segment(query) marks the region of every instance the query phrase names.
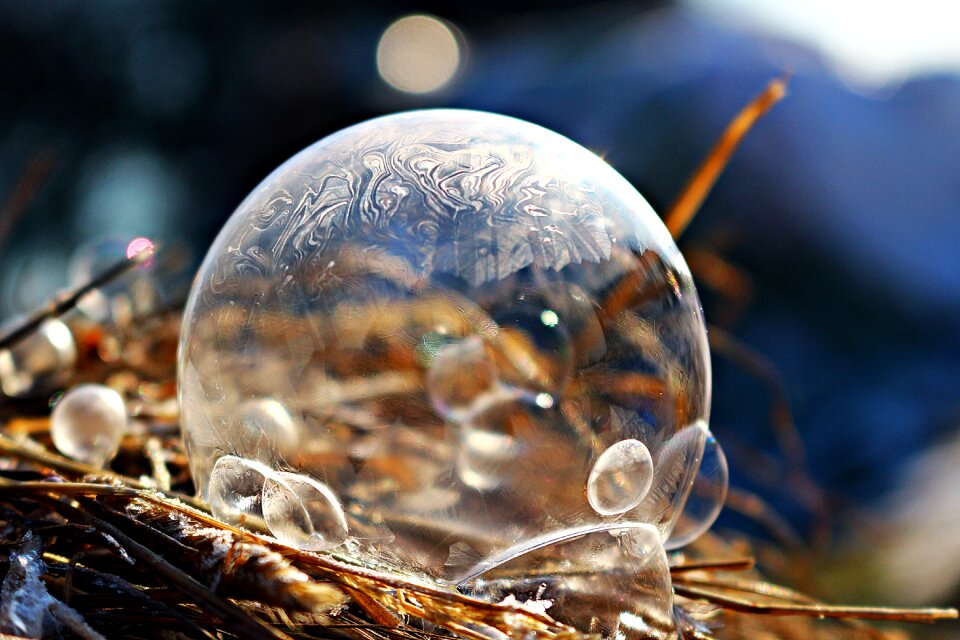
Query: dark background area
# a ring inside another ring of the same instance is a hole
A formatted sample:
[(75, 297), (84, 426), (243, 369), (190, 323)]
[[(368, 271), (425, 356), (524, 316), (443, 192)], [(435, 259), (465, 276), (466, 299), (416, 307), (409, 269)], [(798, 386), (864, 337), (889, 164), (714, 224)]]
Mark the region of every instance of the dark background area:
[[(266, 174), (298, 150), (341, 127), (384, 113), (417, 107), (452, 106), (500, 111), (553, 128), (599, 153), (631, 180), (659, 212), (666, 209), (734, 113), (775, 77), (792, 70), (789, 96), (750, 134), (680, 245), (691, 254), (707, 250), (738, 268), (748, 286), (732, 297), (701, 284), (707, 315), (771, 361), (784, 381), (815, 481), (825, 489), (836, 519), (834, 555), (868, 559), (877, 569), (851, 581), (855, 592), (910, 593), (910, 587), (892, 577), (887, 592), (877, 583), (891, 549), (951, 533), (960, 538), (960, 488), (931, 505), (937, 483), (960, 487), (960, 456), (916, 472), (915, 457), (956, 439), (960, 408), (960, 77), (948, 74), (913, 77), (877, 93), (856, 91), (833, 74), (817, 53), (784, 40), (723, 26), (692, 10), (663, 3), (551, 3), (549, 8), (496, 1), (478, 9), (440, 3), (233, 3), (6, 0), (0, 11), (0, 204), (33, 165), (47, 163), (53, 168), (0, 241), (0, 317), (22, 313), (68, 283), (77, 258), (105, 238), (128, 239), (141, 234), (190, 251), (194, 266), (234, 207)], [(765, 480), (756, 468), (786, 465), (768, 422), (768, 391), (741, 368), (716, 358), (712, 427), (728, 450), (734, 484), (762, 494), (804, 536), (814, 520), (789, 484), (776, 474)], [(383, 31), (399, 17), (423, 11), (449, 20), (459, 34), (463, 62), (452, 82), (433, 94), (411, 95), (391, 88), (378, 73), (376, 51)], [(956, 542), (934, 570), (952, 572), (937, 590), (917, 595), (930, 603), (955, 601), (960, 552)], [(744, 519), (728, 513), (719, 524), (760, 531)], [(884, 535), (866, 534), (865, 522), (885, 524)]]

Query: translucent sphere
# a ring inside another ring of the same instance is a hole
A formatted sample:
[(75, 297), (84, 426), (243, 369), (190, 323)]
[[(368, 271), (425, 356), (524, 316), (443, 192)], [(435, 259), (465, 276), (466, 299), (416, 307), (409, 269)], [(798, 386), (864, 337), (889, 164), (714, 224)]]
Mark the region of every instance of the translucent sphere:
[[(654, 567), (659, 585), (666, 570), (662, 542), (678, 529), (686, 542), (710, 525), (724, 496), (726, 474), (699, 474), (707, 445), (710, 373), (705, 327), (689, 270), (662, 222), (638, 192), (603, 160), (564, 137), (513, 118), (471, 111), (427, 110), (378, 118), (333, 134), (296, 155), (262, 182), (233, 214), (206, 257), (189, 299), (183, 325), (179, 375), (185, 439), (199, 492), (213, 504), (237, 504), (229, 487), (240, 484), (273, 534), (294, 547), (335, 550), (357, 562), (420, 575), (482, 597), (501, 598), (506, 587), (564, 563), (567, 572), (606, 566)], [(678, 522), (696, 482), (722, 483), (696, 502), (697, 510)], [(622, 606), (608, 603), (613, 619), (602, 633), (614, 636)], [(560, 590), (588, 584), (572, 579), (555, 583)]]
[(34, 332), (17, 343), (10, 349), (0, 349), (0, 393), (9, 396), (24, 396), (48, 393), (58, 385), (63, 383), (73, 372), (77, 359), (77, 346), (72, 333), (66, 324), (56, 319), (47, 319)]
[(50, 432), (55, 448), (68, 457), (97, 466), (102, 466), (116, 455), (123, 436), (127, 431), (128, 416), (124, 400), (118, 392), (105, 386), (93, 384), (83, 384), (70, 389), (56, 404), (51, 414)]

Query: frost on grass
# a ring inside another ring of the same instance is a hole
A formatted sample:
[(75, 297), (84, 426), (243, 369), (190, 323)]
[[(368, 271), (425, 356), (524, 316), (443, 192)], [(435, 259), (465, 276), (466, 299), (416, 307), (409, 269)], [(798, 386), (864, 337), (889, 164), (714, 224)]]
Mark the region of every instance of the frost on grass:
[(10, 554), (9, 569), (0, 591), (0, 631), (17, 636), (36, 638), (46, 637), (45, 629), (67, 628), (85, 640), (105, 640), (103, 636), (91, 628), (76, 611), (50, 595), (41, 579), (45, 569), (40, 550), (40, 540), (28, 532), (19, 548)]

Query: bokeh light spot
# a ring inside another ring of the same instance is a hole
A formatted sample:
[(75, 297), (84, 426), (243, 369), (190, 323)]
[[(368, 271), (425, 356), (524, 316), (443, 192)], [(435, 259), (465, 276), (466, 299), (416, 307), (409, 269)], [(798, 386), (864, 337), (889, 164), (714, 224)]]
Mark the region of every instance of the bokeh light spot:
[(131, 259), (144, 251), (153, 253), (154, 247), (154, 243), (149, 238), (143, 237), (136, 237), (127, 245), (126, 252), (126, 258)]
[(378, 71), (385, 82), (399, 91), (418, 94), (431, 93), (444, 87), (453, 79), (461, 64), (461, 46), (457, 36), (449, 25), (438, 18), (426, 15), (412, 15), (397, 20), (388, 27), (379, 41), (377, 52), (377, 63)]
[(536, 395), (535, 401), (538, 406), (544, 409), (550, 409), (554, 404), (554, 398), (548, 393), (543, 392)]

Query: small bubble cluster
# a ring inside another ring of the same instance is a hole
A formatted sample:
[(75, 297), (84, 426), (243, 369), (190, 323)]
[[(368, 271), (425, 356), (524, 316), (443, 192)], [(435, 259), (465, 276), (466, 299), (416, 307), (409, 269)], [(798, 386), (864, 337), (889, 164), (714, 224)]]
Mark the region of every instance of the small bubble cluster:
[(213, 514), (225, 522), (253, 527), (264, 526), (279, 540), (292, 547), (314, 551), (327, 550), (346, 541), (348, 530), (346, 519), (338, 500), (329, 487), (311, 477), (291, 472), (275, 471), (260, 462), (232, 455), (225, 455), (218, 459), (212, 470), (207, 489), (207, 498)]

